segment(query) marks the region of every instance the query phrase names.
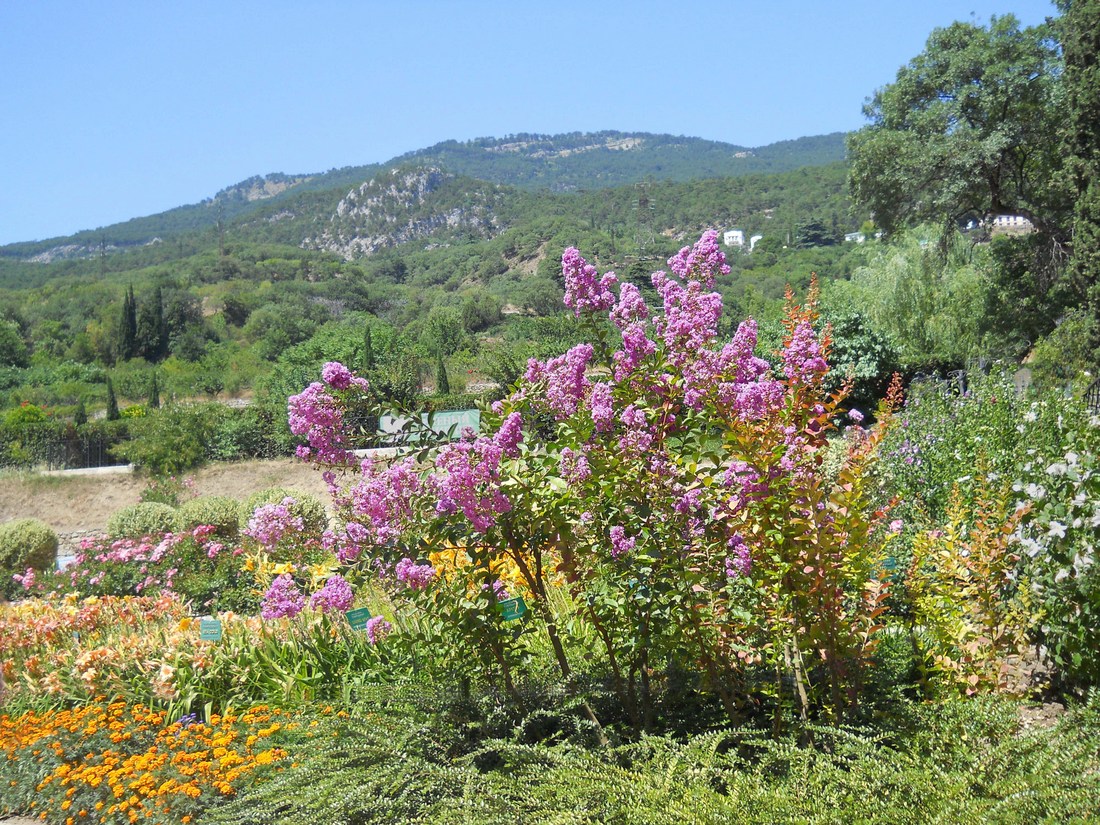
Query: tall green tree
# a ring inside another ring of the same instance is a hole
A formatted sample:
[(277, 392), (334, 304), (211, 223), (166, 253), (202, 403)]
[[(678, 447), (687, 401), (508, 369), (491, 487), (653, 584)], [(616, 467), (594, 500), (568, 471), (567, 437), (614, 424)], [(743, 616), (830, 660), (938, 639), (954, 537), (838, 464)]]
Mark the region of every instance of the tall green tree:
[(112, 421), (121, 419), (117, 399), (111, 378), (107, 376), (106, 383), (107, 398), (106, 417), (107, 420)]
[(118, 341), (118, 354), (120, 360), (128, 360), (137, 354), (137, 319), (136, 302), (132, 283), (124, 298), (119, 324)]
[(163, 299), (161, 287), (157, 286), (148, 298), (144, 299), (137, 316), (135, 346), (137, 353), (150, 362), (161, 361), (167, 354), (168, 337), (163, 308)]
[(1100, 279), (1100, 0), (1061, 0), (1059, 6), (1064, 13), (1057, 24), (1063, 47), (1065, 99), (1068, 122), (1066, 147), (1075, 195), (1073, 223), (1073, 249), (1070, 267), (1075, 285), (1085, 296), (1093, 321), (1093, 346), (1100, 348)]
[(992, 18), (988, 26), (959, 22), (933, 31), (923, 52), (898, 71), (895, 82), (876, 91), (863, 110), (871, 123), (848, 138), (851, 189), (856, 202), (873, 213), (875, 222), (888, 231), (923, 221), (959, 220), (1008, 213), (1025, 216), (1042, 231), (1055, 236), (1061, 232), (1072, 204), (1065, 187), (1055, 185), (1063, 158), (1055, 136), (1065, 114), (1057, 104), (1061, 60), (1049, 25), (1021, 28), (1015, 16)]

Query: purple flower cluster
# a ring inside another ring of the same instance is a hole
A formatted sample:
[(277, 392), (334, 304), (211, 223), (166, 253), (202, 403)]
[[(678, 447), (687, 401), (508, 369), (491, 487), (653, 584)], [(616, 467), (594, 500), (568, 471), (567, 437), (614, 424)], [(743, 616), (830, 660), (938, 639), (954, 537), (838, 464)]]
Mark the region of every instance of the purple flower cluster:
[(608, 432), (614, 427), (614, 413), (611, 384), (600, 382), (593, 385), (588, 404), (595, 428), (599, 432)]
[(292, 515), (289, 508), (296, 503), (294, 498), (286, 497), (280, 504), (268, 504), (257, 507), (243, 533), (257, 541), (268, 550), (273, 549), (283, 537), (291, 533), (300, 533), (305, 529), (302, 518)]
[(299, 394), (288, 398), (288, 423), (292, 433), (306, 438), (308, 445), (299, 445), (297, 455), (304, 460), (313, 457), (322, 463), (343, 464), (349, 459), (342, 436), (343, 414), (334, 397), (326, 391), (325, 385), (314, 381)]
[(615, 303), (615, 297), (610, 288), (617, 280), (615, 274), (610, 271), (600, 278), (595, 267), (587, 263), (576, 248), (570, 246), (562, 255), (562, 271), (565, 284), (564, 304), (574, 310), (575, 315), (579, 317), (583, 310), (601, 312), (610, 309)]
[(311, 608), (320, 609), (323, 613), (338, 612), (346, 612), (354, 601), (354, 595), (350, 585), (341, 575), (335, 574), (328, 579), (322, 589), (313, 594), (310, 601)]
[(382, 641), (392, 630), (392, 624), (381, 616), (375, 616), (368, 620), (365, 629), (366, 634), (369, 641), (372, 645), (376, 645)]
[(505, 448), (489, 437), (480, 437), (473, 441), (467, 440), (446, 445), (441, 448), (435, 459), (435, 473), (431, 479), (431, 487), (437, 498), (436, 511), (443, 514), (461, 511), (477, 532), (485, 533), (495, 525), (496, 517), (511, 510), (511, 503), (500, 489), (500, 464)]
[(371, 459), (364, 459), (360, 465), (360, 478), (349, 492), (351, 508), (357, 520), (349, 522), (344, 528), (349, 546), (344, 553), (348, 561), (357, 557), (363, 546), (385, 544), (400, 535), (414, 515), (414, 501), (423, 489), (414, 458), (410, 457), (379, 470)]
[(261, 617), (265, 619), (292, 618), (298, 615), (305, 607), (306, 599), (291, 575), (284, 573), (276, 578), (264, 596), (261, 605)]
[(619, 330), (624, 330), (636, 323), (645, 321), (649, 315), (649, 310), (637, 286), (629, 282), (623, 282), (620, 288), (619, 300), (609, 314), (610, 319)]
[(632, 404), (625, 409), (620, 417), (625, 429), (619, 441), (620, 449), (625, 453), (633, 455), (641, 455), (648, 451), (654, 440), (654, 434), (650, 431), (644, 411)]
[(323, 383), (313, 382), (303, 392), (288, 399), (288, 421), (291, 432), (297, 435), (306, 437), (309, 446), (301, 445), (297, 450), (298, 457), (305, 459), (314, 458), (322, 463), (337, 464), (346, 464), (352, 459), (343, 437), (343, 410), (339, 399), (329, 392), (329, 388), (340, 392), (355, 387), (365, 391), (370, 386), (365, 379), (356, 376), (345, 366), (338, 362), (327, 362), (322, 369)]
[(654, 324), (665, 343), (669, 359), (674, 365), (681, 366), (710, 344), (717, 335), (718, 322), (722, 312), (722, 299), (720, 294), (713, 292), (704, 292), (701, 282), (693, 280), (683, 286), (662, 272), (655, 272), (651, 278), (663, 301), (663, 316), (656, 317)]
[(611, 544), (611, 554), (613, 558), (618, 559), (634, 550), (636, 545), (636, 538), (627, 536), (624, 527), (618, 525), (610, 527), (609, 536)]
[(411, 559), (405, 556), (395, 565), (394, 572), (395, 576), (398, 581), (415, 590), (423, 590), (432, 582), (436, 574), (435, 568), (428, 564), (417, 564)]
[(725, 573), (728, 578), (737, 578), (750, 575), (752, 565), (752, 557), (748, 546), (740, 535), (734, 534), (727, 543), (730, 553), (725, 560)]
[(816, 382), (827, 372), (828, 366), (823, 356), (821, 346), (816, 334), (808, 321), (802, 321), (796, 327), (783, 353), (784, 371), (790, 381), (804, 385)]
[(585, 376), (586, 369), (593, 356), (593, 347), (587, 343), (572, 348), (565, 354), (551, 359), (544, 364), (536, 359), (529, 360), (525, 379), (531, 383), (546, 382), (545, 398), (550, 409), (559, 421), (574, 414), (590, 387), (590, 383)]
[(613, 354), (614, 364), (614, 376), (616, 381), (625, 381), (645, 359), (656, 351), (656, 344), (648, 338), (645, 323), (640, 321), (628, 325), (622, 331), (622, 348)]
[(582, 453), (578, 453), (567, 447), (562, 450), (559, 462), (559, 474), (570, 484), (581, 484), (592, 474), (587, 457)]
[(523, 439), (522, 424), (522, 414), (513, 411), (503, 422), (493, 438), (494, 443), (500, 448), (505, 457), (514, 458), (519, 455), (519, 446)]
[(726, 259), (718, 244), (717, 231), (707, 230), (691, 248), (685, 247), (667, 261), (668, 265), (672, 271), (685, 281), (693, 280), (700, 281), (708, 289), (712, 289), (717, 274), (729, 274), (730, 268), (726, 263)]

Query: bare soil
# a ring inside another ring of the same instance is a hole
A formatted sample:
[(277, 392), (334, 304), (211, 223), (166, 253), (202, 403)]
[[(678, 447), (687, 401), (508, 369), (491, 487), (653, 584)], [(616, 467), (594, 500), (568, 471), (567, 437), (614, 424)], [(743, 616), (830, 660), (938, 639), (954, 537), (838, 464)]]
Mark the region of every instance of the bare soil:
[[(16, 518), (31, 517), (41, 519), (59, 533), (105, 530), (110, 516), (123, 507), (138, 503), (141, 492), (148, 486), (150, 479), (139, 474), (87, 476), (48, 476), (32, 473), (0, 474), (0, 523)], [(285, 459), (214, 464), (187, 474), (194, 482), (193, 490), (198, 495), (221, 495), (243, 500), (266, 487), (280, 486), (315, 495), (327, 502), (328, 495), (318, 470), (296, 459)]]

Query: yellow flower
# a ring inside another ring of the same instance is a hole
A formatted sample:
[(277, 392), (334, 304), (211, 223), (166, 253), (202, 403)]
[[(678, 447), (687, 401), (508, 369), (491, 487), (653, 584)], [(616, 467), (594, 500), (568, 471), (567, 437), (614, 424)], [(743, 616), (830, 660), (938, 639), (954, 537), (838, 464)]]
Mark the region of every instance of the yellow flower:
[(274, 566), (272, 571), (273, 575), (277, 576), (285, 574), (293, 574), (297, 571), (295, 565), (289, 562), (284, 562)]
[(189, 630), (192, 624), (192, 619), (189, 617), (185, 617), (180, 620), (178, 627), (179, 631), (185, 631)]

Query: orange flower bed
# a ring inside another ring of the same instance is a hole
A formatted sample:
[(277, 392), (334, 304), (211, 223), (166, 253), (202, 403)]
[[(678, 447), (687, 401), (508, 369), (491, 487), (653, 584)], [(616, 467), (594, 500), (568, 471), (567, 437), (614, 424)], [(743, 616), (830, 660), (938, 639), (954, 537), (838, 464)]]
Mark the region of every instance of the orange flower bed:
[(0, 814), (28, 812), (48, 821), (114, 823), (187, 823), (214, 801), (234, 794), (244, 778), (285, 758), (286, 752), (268, 740), (280, 730), (295, 728), (295, 721), (275, 722), (284, 712), (261, 706), (236, 714), (213, 715), (206, 724), (189, 718), (168, 723), (163, 712), (115, 701), (109, 704), (97, 703), (70, 710), (26, 713), (19, 717), (0, 716), (0, 803)]

